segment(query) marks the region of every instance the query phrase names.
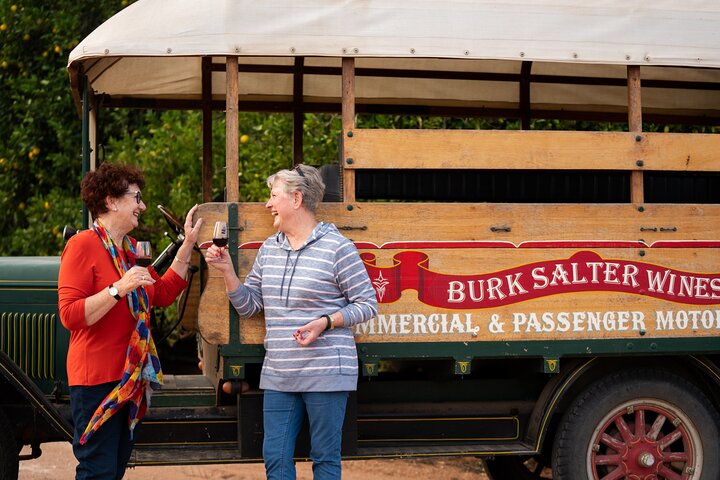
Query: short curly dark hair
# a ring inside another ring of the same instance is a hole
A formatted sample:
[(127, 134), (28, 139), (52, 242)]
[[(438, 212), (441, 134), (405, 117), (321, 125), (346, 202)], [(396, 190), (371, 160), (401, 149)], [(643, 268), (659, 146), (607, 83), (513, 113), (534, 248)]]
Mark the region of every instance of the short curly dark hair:
[(107, 196), (118, 198), (128, 191), (129, 185), (136, 184), (140, 189), (144, 188), (145, 182), (142, 172), (136, 166), (106, 163), (104, 163), (94, 171), (88, 172), (81, 183), (81, 193), (82, 199), (94, 218), (108, 211), (105, 201)]

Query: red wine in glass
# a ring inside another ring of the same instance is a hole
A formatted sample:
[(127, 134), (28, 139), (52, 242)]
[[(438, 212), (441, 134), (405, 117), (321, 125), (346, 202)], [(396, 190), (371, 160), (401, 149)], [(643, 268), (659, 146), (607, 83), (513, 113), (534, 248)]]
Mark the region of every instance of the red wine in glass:
[(136, 265), (144, 267), (149, 267), (152, 263), (152, 259), (150, 258), (144, 258), (136, 257)]
[(228, 235), (227, 226), (226, 222), (219, 221), (215, 223), (213, 235), (213, 242), (216, 246), (221, 247), (226, 247), (228, 243)]
[(139, 266), (146, 267), (152, 264), (152, 249), (151, 245), (149, 241), (137, 241), (135, 248), (135, 264)]

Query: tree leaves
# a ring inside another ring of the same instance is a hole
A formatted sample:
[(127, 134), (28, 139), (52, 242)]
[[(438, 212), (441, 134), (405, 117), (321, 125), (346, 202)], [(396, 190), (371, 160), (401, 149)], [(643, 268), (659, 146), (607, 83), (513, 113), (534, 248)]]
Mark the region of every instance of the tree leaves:
[(0, 0), (0, 88), (4, 92), (0, 97), (0, 207), (4, 218), (0, 225), (0, 255), (59, 255), (64, 243), (57, 233), (67, 223), (79, 223), (80, 213), (79, 185), (81, 168), (80, 153), (80, 123), (71, 99), (66, 65), (68, 52), (94, 28), (120, 8), (117, 1), (80, 2), (65, 0), (50, 2), (15, 2)]

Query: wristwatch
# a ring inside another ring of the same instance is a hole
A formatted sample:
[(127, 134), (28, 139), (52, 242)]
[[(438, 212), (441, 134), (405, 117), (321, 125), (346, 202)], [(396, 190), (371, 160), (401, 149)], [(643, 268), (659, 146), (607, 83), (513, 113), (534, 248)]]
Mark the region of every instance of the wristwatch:
[(108, 290), (109, 294), (117, 300), (121, 300), (122, 297), (120, 296), (117, 288), (112, 284), (108, 287)]
[(334, 329), (335, 325), (334, 324), (334, 320), (331, 316), (327, 314), (323, 314), (322, 317), (326, 319), (326, 326), (324, 330), (325, 331)]

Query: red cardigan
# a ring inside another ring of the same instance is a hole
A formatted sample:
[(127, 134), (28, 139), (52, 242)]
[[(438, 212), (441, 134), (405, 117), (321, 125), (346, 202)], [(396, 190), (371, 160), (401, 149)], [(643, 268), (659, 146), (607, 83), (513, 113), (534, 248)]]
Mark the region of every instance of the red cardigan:
[[(96, 234), (90, 229), (78, 233), (69, 240), (62, 255), (58, 281), (59, 313), (62, 324), (71, 332), (67, 363), (69, 386), (89, 386), (121, 380), (128, 344), (136, 322), (130, 311), (126, 297), (119, 301), (106, 315), (89, 328), (85, 321), (85, 300), (121, 278), (109, 254)], [(162, 278), (151, 268), (148, 269), (156, 282), (146, 288), (149, 304), (162, 307), (170, 305), (187, 285), (186, 281), (169, 268)]]

